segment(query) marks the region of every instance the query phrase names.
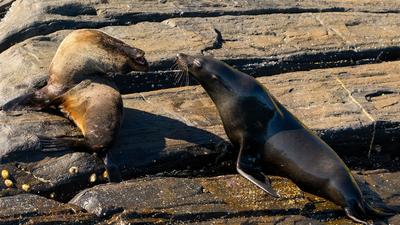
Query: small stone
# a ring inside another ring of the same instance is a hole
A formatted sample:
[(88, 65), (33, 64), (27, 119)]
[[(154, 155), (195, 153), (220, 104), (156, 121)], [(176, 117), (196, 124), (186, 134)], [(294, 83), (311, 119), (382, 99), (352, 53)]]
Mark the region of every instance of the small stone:
[(69, 168), (69, 173), (72, 174), (77, 174), (79, 172), (78, 167), (74, 166), (73, 166)]
[(9, 171), (5, 169), (4, 168), (1, 172), (1, 175), (3, 179), (8, 179), (9, 177)]
[(97, 178), (97, 175), (94, 173), (90, 176), (89, 181), (92, 183), (96, 182)]
[(26, 184), (24, 184), (20, 187), (25, 191), (28, 192), (30, 189), (30, 185)]
[(56, 195), (53, 191), (50, 195), (50, 198), (54, 199)]
[(13, 187), (13, 181), (12, 181), (8, 179), (7, 178), (4, 182), (5, 186), (9, 188), (12, 187)]

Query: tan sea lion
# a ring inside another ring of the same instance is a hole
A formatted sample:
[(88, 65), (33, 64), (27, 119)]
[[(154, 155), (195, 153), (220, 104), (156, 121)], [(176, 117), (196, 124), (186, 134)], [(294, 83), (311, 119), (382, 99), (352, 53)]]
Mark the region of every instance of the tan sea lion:
[(114, 73), (126, 73), (130, 71), (148, 71), (148, 64), (144, 57), (144, 51), (140, 49), (130, 46), (125, 43), (98, 30), (82, 29), (80, 30), (72, 31), (61, 43), (56, 52), (49, 67), (47, 85), (38, 90), (16, 98), (8, 102), (2, 106), (2, 111), (12, 111), (25, 109), (36, 110), (41, 110), (51, 103), (51, 101), (90, 76), (100, 76), (105, 77)]
[(50, 106), (56, 106), (60, 108), (64, 115), (73, 121), (83, 134), (83, 138), (65, 137), (50, 138), (40, 136), (41, 143), (44, 150), (52, 149), (56, 150), (62, 147), (78, 147), (82, 150), (97, 153), (104, 161), (109, 174), (110, 181), (121, 181), (119, 172), (109, 159), (107, 152), (113, 141), (119, 129), (122, 118), (123, 107), (120, 93), (112, 82), (105, 79), (115, 73), (125, 73), (131, 71), (148, 71), (148, 64), (144, 56), (144, 51), (130, 46), (119, 40), (97, 30), (82, 29), (71, 32), (61, 43), (49, 67), (49, 77), (46, 86), (38, 90), (19, 97), (7, 103), (2, 107), (2, 111), (29, 110), (42, 110)]

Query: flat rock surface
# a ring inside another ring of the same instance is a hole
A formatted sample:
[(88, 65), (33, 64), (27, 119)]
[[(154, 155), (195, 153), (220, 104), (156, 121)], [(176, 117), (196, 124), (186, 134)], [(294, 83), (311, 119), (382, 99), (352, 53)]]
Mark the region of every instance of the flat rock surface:
[(29, 194), (19, 194), (21, 195), (0, 198), (0, 224), (36, 224), (40, 223), (53, 224), (87, 224), (95, 222), (96, 218), (93, 214), (87, 213), (81, 208), (70, 204), (63, 204), (40, 196)]
[[(360, 163), (355, 159), (355, 166), (362, 168), (382, 168), (391, 169), (400, 163), (395, 153), (398, 148), (399, 136), (399, 102), (400, 84), (398, 78), (398, 61), (378, 64), (290, 73), (267, 77), (257, 78), (261, 83), (265, 85), (278, 100), (333, 147), (342, 157), (376, 155), (377, 161), (365, 159)], [(226, 144), (227, 140), (214, 105), (200, 86), (192, 86), (133, 94), (123, 96), (125, 109), (125, 119), (120, 133), (111, 151), (125, 179), (148, 174), (162, 173), (167, 171), (184, 170), (183, 174), (221, 173), (226, 170), (232, 171), (232, 166), (236, 153)], [(65, 187), (73, 186), (75, 191), (91, 185), (89, 178), (93, 172), (100, 177), (104, 167), (97, 158), (86, 153), (47, 153), (40, 151), (41, 147), (35, 135), (57, 136), (62, 135), (74, 136), (80, 134), (64, 117), (44, 113), (23, 113), (12, 116), (0, 115), (2, 137), (5, 139), (0, 158), (13, 168), (17, 183), (31, 183), (33, 191), (38, 191), (47, 196), (54, 191), (60, 199), (72, 197), (71, 192), (65, 193)], [(74, 166), (79, 169), (79, 173), (71, 174), (67, 171)], [(9, 190), (2, 195), (12, 194)], [(29, 158), (23, 157), (29, 151)], [(105, 182), (99, 178), (97, 182)]]
[[(43, 34), (47, 34), (61, 29), (82, 28), (97, 28), (113, 24), (123, 25), (145, 21), (159, 21), (168, 18), (186, 16), (190, 17), (197, 16), (217, 16), (229, 14), (237, 15), (244, 14), (252, 14), (285, 12), (289, 13), (298, 12), (345, 11), (398, 12), (400, 4), (394, 0), (382, 2), (373, 0), (367, 1), (363, 5), (358, 4), (356, 0), (348, 1), (339, 0), (333, 1), (325, 1), (316, 3), (310, 0), (297, 1), (293, 0), (283, 3), (271, 0), (265, 1), (247, 1), (243, 2), (227, 0), (216, 3), (213, 1), (186, 1), (178, 0), (160, 1), (156, 0), (148, 1), (129, 1), (125, 0), (113, 1), (105, 0), (75, 1), (69, 0), (60, 2), (48, 0), (15, 0), (0, 24), (0, 52), (5, 50), (16, 42), (20, 42), (30, 37)], [(0, 13), (2, 5), (8, 6), (11, 1), (2, 1), (0, 4)]]
[[(175, 55), (180, 52), (191, 54), (211, 54), (252, 75), (259, 76), (281, 73), (286, 71), (305, 70), (315, 68), (336, 66), (396, 59), (400, 57), (399, 53), (400, 36), (397, 32), (400, 28), (400, 14), (352, 13), (311, 13), (259, 15), (253, 16), (228, 16), (205, 18), (177, 18), (165, 20), (161, 22), (141, 22), (133, 25), (123, 26), (105, 26), (102, 30), (124, 41), (129, 44), (145, 50), (146, 56), (150, 63), (152, 72), (147, 73), (133, 74), (115, 79), (121, 90), (126, 93), (159, 89), (178, 85), (162, 73), (173, 68)], [(59, 44), (71, 30), (62, 30), (46, 35), (39, 35), (17, 43), (0, 54), (0, 105), (39, 86), (47, 77), (47, 68)], [(160, 69), (164, 72), (154, 72)]]
[[(282, 198), (275, 199), (267, 195), (239, 175), (192, 179), (186, 178), (162, 178), (158, 177), (132, 180), (118, 184), (99, 185), (81, 192), (71, 200), (69, 204), (75, 204), (85, 209), (89, 212), (104, 217), (108, 215), (113, 215), (109, 222), (118, 222), (133, 223), (138, 221), (155, 222), (163, 222), (185, 224), (208, 224), (213, 223), (234, 224), (243, 223), (306, 224), (320, 224), (324, 222), (328, 224), (351, 224), (351, 221), (346, 218), (340, 208), (329, 202), (309, 194), (301, 192), (294, 184), (287, 180), (277, 177), (272, 177), (273, 188), (277, 189)], [(400, 204), (397, 197), (399, 182), (389, 176), (399, 175), (395, 173), (390, 175), (381, 172), (357, 177), (361, 179), (365, 179), (369, 181), (362, 186), (367, 198), (373, 200), (377, 195), (372, 188), (381, 186), (381, 179), (388, 179), (385, 184), (386, 188), (378, 191), (384, 198), (379, 200), (396, 204)], [(253, 217), (243, 217), (250, 211)], [(392, 220), (397, 219), (393, 216)]]

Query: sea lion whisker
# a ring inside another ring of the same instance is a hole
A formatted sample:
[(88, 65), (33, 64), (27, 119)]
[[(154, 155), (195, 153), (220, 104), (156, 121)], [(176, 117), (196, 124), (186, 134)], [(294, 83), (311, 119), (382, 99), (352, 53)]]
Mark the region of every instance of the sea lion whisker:
[(177, 85), (179, 85), (179, 81), (182, 75), (182, 71), (180, 70), (178, 71), (177, 72), (175, 78), (174, 84)]
[(174, 70), (178, 67), (179, 67), (178, 63), (176, 60), (174, 63), (170, 68), (170, 70)]

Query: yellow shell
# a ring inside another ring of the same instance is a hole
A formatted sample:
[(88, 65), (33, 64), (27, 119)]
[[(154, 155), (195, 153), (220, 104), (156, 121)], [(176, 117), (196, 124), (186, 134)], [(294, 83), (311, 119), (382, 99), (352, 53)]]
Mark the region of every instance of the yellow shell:
[(96, 173), (94, 173), (90, 176), (89, 181), (92, 183), (96, 182), (97, 178), (97, 177)]
[(14, 182), (8, 179), (7, 178), (4, 182), (5, 186), (9, 188), (13, 186), (14, 184), (12, 183)]
[(103, 173), (103, 178), (107, 179), (109, 177), (108, 174), (107, 170), (106, 169)]
[(69, 168), (69, 173), (72, 174), (77, 174), (79, 171), (78, 167), (74, 166), (73, 166)]
[(5, 169), (4, 168), (1, 172), (1, 175), (3, 179), (8, 179), (9, 177), (9, 171)]
[(30, 189), (30, 185), (26, 184), (24, 184), (21, 186), (24, 191), (28, 192)]

